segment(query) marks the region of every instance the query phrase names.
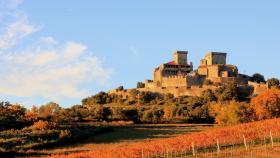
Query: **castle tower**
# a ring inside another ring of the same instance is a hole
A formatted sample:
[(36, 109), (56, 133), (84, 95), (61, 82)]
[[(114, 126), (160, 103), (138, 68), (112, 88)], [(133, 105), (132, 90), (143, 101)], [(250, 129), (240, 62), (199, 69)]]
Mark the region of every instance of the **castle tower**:
[(187, 65), (187, 56), (188, 52), (186, 51), (177, 51), (173, 53), (174, 57), (174, 62), (179, 65)]
[(208, 65), (214, 65), (218, 64), (221, 65), (225, 65), (226, 63), (226, 61), (227, 53), (215, 52), (210, 52), (206, 54), (204, 59), (206, 60), (206, 64), (205, 61), (201, 61), (202, 66), (203, 65), (207, 64)]

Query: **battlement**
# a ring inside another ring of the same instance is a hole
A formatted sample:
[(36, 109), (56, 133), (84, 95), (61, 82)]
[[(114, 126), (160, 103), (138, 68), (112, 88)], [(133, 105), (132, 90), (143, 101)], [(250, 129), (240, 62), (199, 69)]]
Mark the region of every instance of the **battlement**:
[(166, 76), (162, 77), (162, 80), (166, 80), (175, 79), (186, 79), (186, 76), (182, 75), (172, 75), (170, 76)]

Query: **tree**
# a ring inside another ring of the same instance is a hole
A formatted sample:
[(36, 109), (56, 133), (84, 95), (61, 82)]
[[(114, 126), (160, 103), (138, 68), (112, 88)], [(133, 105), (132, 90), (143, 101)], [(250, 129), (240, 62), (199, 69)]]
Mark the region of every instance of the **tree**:
[(256, 118), (257, 120), (268, 119), (279, 117), (280, 117), (280, 90), (275, 88), (273, 88), (259, 95), (251, 100), (252, 107), (254, 110), (256, 114)]
[(58, 116), (60, 109), (61, 111), (61, 106), (60, 108), (59, 104), (52, 102), (50, 102), (44, 105), (39, 108), (39, 117), (46, 120), (57, 121), (56, 116), (57, 114)]
[(214, 93), (211, 89), (206, 89), (208, 90), (204, 90), (201, 95), (201, 97), (205, 103), (209, 103), (213, 101), (216, 101), (217, 99)]
[(11, 104), (8, 102), (0, 102), (0, 131), (1, 129), (16, 128), (20, 128), (25, 125), (25, 121), (24, 117), (26, 110), (25, 108), (18, 104)]
[(100, 92), (97, 94), (83, 99), (82, 101), (82, 105), (86, 106), (90, 106), (98, 104), (100, 105), (101, 104), (105, 104), (111, 102), (112, 102), (112, 98), (110, 98), (110, 97), (107, 93), (100, 91), (102, 92)]
[(215, 118), (215, 122), (222, 125), (227, 125), (238, 124), (238, 123), (251, 121), (252, 117), (252, 109), (251, 112), (249, 107), (248, 109), (248, 104), (240, 102), (234, 101), (234, 100), (227, 103), (212, 103), (210, 107), (210, 114)]
[(97, 119), (99, 121), (105, 120), (105, 121), (109, 120), (109, 117), (112, 113), (111, 109), (108, 107), (104, 107), (100, 105), (98, 105), (94, 106), (90, 111), (90, 114), (92, 118)]
[(121, 113), (122, 113), (124, 120), (131, 121), (133, 121), (135, 123), (139, 121), (138, 113), (137, 109), (123, 109)]
[(279, 79), (275, 78), (271, 78), (267, 80), (267, 83), (269, 88), (274, 87), (280, 86), (279, 85)]
[(33, 105), (32, 108), (25, 113), (25, 120), (32, 122), (34, 122), (38, 121), (39, 115), (39, 110), (37, 106)]
[(265, 82), (265, 79), (263, 75), (259, 73), (255, 73), (254, 75), (253, 73), (252, 80), (253, 82), (262, 83), (260, 82)]
[(215, 90), (215, 94), (219, 101), (223, 101), (234, 100), (238, 99), (238, 90), (237, 83), (234, 81), (229, 81), (228, 83), (222, 86)]
[(145, 88), (145, 84), (141, 82), (137, 82), (137, 88)]
[(123, 91), (124, 89), (124, 87), (122, 86), (120, 86), (115, 90), (119, 91)]

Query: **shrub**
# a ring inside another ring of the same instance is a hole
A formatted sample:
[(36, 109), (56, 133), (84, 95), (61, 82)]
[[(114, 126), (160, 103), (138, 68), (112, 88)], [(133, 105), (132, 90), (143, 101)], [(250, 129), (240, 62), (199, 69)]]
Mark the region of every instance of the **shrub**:
[(71, 136), (71, 132), (68, 130), (61, 130), (59, 136), (60, 139), (64, 139), (72, 137)]
[(39, 121), (34, 123), (31, 127), (33, 130), (46, 130), (51, 128), (51, 124), (47, 121), (45, 121), (39, 120)]

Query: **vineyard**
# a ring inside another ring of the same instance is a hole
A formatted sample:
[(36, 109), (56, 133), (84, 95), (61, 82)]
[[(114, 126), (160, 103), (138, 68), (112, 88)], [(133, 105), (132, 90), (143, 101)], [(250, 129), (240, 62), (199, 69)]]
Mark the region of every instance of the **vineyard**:
[(100, 149), (93, 151), (77, 153), (66, 155), (53, 155), (49, 157), (54, 158), (62, 158), (87, 157), (122, 158), (136, 158), (165, 157), (198, 157), (200, 152), (215, 151), (216, 152), (215, 156), (223, 153), (222, 149), (231, 150), (236, 147), (242, 147), (249, 151), (249, 150), (253, 151), (252, 145), (265, 144), (267, 151), (274, 146), (274, 143), (278, 142), (280, 135), (280, 119), (272, 119), (268, 120), (243, 124), (233, 126), (212, 128), (206, 131), (195, 133), (182, 135), (174, 138), (163, 139), (150, 141), (146, 141), (138, 143), (131, 144), (128, 146), (120, 146), (102, 149)]

